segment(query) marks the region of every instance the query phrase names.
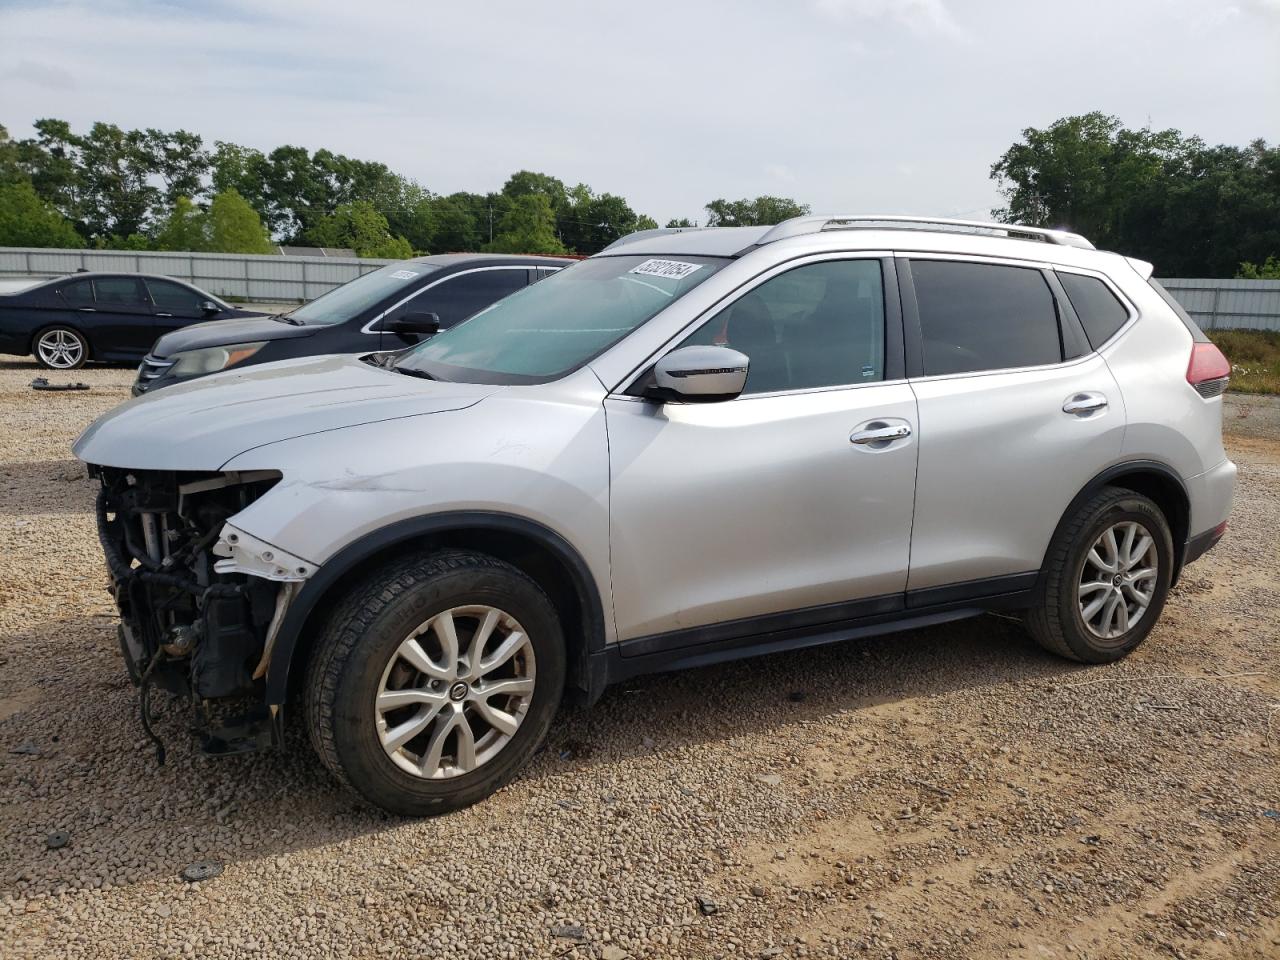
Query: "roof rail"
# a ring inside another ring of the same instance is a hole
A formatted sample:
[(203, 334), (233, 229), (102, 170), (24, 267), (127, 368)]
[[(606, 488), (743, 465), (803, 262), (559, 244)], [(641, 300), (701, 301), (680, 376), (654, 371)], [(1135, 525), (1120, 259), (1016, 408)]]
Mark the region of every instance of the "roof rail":
[(1067, 231), (995, 222), (891, 215), (852, 215), (848, 216), (808, 216), (792, 218), (777, 225), (759, 240), (759, 245), (791, 237), (829, 231), (848, 229), (875, 229), (930, 230), (944, 232), (968, 233), (1042, 242), (1085, 249), (1095, 249), (1094, 245), (1081, 235)]
[(656, 228), (637, 231), (624, 235), (603, 248), (600, 252), (602, 252), (640, 240), (658, 236), (671, 234), (710, 229), (705, 227), (670, 227), (666, 228)]

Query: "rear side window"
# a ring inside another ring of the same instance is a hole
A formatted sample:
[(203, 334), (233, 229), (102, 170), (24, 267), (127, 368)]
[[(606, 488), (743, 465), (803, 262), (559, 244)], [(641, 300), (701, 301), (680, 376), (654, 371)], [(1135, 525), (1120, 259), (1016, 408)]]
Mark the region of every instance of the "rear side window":
[(1055, 301), (1046, 280), (1038, 269), (942, 260), (912, 260), (910, 266), (918, 306), (923, 344), (924, 375), (940, 375), (1061, 363), (1063, 357)]
[(1094, 277), (1058, 271), (1058, 276), (1076, 313), (1084, 327), (1092, 348), (1097, 349), (1112, 337), (1129, 319), (1128, 312), (1105, 283)]
[(495, 269), (475, 271), (444, 280), (415, 299), (413, 309), (437, 313), (442, 330), (466, 319), (497, 301), (526, 286), (528, 272), (524, 267), (516, 269)]
[(97, 304), (101, 306), (135, 306), (148, 303), (147, 296), (140, 280), (129, 277), (107, 277), (93, 280)]

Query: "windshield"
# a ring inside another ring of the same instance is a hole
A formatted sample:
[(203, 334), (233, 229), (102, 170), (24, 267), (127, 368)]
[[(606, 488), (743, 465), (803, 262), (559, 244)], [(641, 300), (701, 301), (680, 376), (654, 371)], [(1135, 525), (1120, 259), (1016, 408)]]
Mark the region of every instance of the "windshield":
[(308, 324), (336, 324), (350, 320), (401, 290), (408, 291), (417, 280), (441, 268), (429, 264), (406, 262), (387, 266), (352, 280), (291, 311), (286, 315), (291, 319)]
[(512, 295), (406, 353), (398, 361), (395, 368), (449, 381), (503, 384), (537, 383), (552, 380), (575, 370), (623, 338), (730, 262), (724, 258), (693, 256), (657, 258), (636, 255), (601, 257), (584, 260)]

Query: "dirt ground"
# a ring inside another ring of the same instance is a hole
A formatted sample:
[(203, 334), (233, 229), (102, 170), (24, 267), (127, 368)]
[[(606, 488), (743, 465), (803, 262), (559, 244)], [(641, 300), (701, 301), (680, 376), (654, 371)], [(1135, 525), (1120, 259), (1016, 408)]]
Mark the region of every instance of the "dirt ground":
[[(487, 802), (451, 817), (417, 822), (382, 817), (333, 785), (298, 735), (287, 752), (211, 762), (195, 753), (176, 707), (161, 720), (170, 760), (159, 768), (139, 729), (135, 693), (122, 670), (91, 512), (93, 491), (68, 446), (90, 419), (125, 398), (132, 371), (94, 369), (53, 377), (90, 382), (89, 393), (41, 394), (28, 389), (34, 366), (0, 360), (0, 957), (567, 957), (1278, 958), (1280, 945), (1280, 440), (1233, 435), (1228, 445), (1241, 473), (1228, 539), (1186, 572), (1152, 638), (1123, 664), (1087, 668), (1044, 655), (1009, 618), (988, 617), (899, 635), (640, 680), (612, 689), (593, 710), (564, 710), (545, 750), (521, 778)], [(179, 873), (194, 861), (217, 861), (222, 874), (188, 884)]]

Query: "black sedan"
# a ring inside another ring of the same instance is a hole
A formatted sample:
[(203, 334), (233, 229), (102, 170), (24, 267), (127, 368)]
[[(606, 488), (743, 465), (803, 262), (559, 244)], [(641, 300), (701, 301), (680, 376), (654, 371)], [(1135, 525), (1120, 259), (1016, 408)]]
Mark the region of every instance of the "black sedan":
[(142, 364), (132, 391), (135, 395), (232, 367), (324, 354), (385, 352), (402, 349), (467, 318), (508, 295), (574, 262), (570, 259), (534, 256), (450, 254), (422, 257), (393, 264), (361, 276), (289, 312), (274, 316), (194, 325), (162, 336)]
[(158, 337), (187, 326), (215, 319), (259, 317), (263, 314), (233, 308), (201, 289), (171, 278), (149, 275), (84, 272), (35, 283), (12, 293), (0, 292), (0, 354), (32, 355), (43, 368), (63, 370), (78, 368), (88, 361), (137, 362)]

